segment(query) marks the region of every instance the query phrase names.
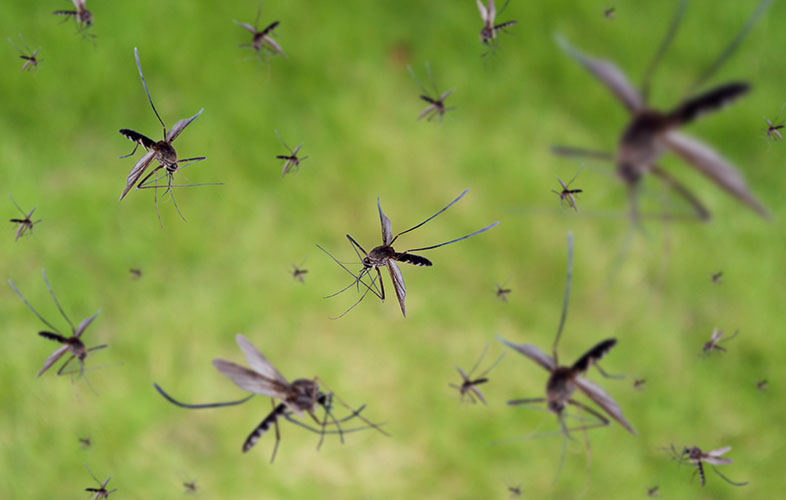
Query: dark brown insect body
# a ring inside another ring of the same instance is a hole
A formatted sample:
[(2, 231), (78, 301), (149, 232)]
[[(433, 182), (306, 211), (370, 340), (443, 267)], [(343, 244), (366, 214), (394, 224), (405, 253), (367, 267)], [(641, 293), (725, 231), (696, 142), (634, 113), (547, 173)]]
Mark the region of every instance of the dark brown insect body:
[(486, 375), (501, 361), (505, 354), (504, 353), (487, 369), (476, 378), (471, 378), (473, 373), (478, 367), (488, 350), (488, 346), (486, 346), (479, 359), (470, 371), (466, 374), (460, 367), (455, 367), (462, 378), (462, 385), (449, 384), (449, 386), (459, 391), (462, 403), (467, 395), (469, 399), (474, 405), (476, 396), (485, 406), (486, 402), (484, 396), (477, 387), (479, 385), (489, 381)]
[(704, 452), (696, 446), (688, 447), (683, 448), (682, 452), (678, 456), (672, 445), (672, 453), (675, 459), (693, 464), (697, 467), (696, 473), (698, 473), (702, 488), (706, 483), (704, 468), (704, 464), (709, 464), (716, 474), (730, 484), (737, 486), (743, 486), (749, 484), (746, 482), (738, 483), (731, 480), (718, 471), (714, 465), (724, 465), (733, 463), (734, 462), (730, 459), (721, 456), (731, 450), (731, 446), (713, 450), (708, 452)]
[(516, 485), (518, 486), (508, 486), (508, 492), (510, 493), (510, 497), (508, 498), (519, 498), (521, 495), (521, 484)]
[(260, 0), (257, 16), (253, 27), (247, 23), (243, 23), (233, 20), (235, 24), (251, 32), (253, 36), (251, 44), (243, 44), (239, 47), (252, 47), (261, 57), (262, 53), (261, 50), (264, 47), (274, 54), (279, 54), (286, 59), (286, 55), (278, 43), (271, 36), (274, 29), (279, 25), (279, 21), (274, 21), (262, 30), (257, 29), (258, 24), (261, 13), (262, 2)]
[(639, 390), (644, 390), (646, 382), (646, 379), (642, 378), (640, 379), (636, 379), (633, 381), (633, 385), (634, 389)]
[(26, 213), (21, 209), (10, 194), (9, 195), (10, 199), (22, 216), (24, 218), (13, 218), (9, 219), (10, 222), (18, 225), (16, 233), (15, 241), (18, 241), (18, 239), (28, 233), (32, 235), (34, 226), (42, 221), (40, 220), (33, 221), (32, 216), (37, 207), (34, 207), (33, 209)]
[(580, 189), (570, 189), (570, 187), (580, 172), (580, 170), (566, 185), (561, 179), (557, 178), (558, 181), (561, 187), (561, 191), (552, 190), (552, 193), (556, 194), (560, 199), (561, 204), (565, 201), (567, 201), (569, 207), (573, 208), (577, 213), (577, 205), (575, 195), (579, 194), (584, 191)]
[(504, 288), (504, 287), (497, 284), (496, 296), (502, 300), (502, 301), (507, 303), (508, 301), (508, 296), (512, 291), (512, 289), (508, 288)]
[(768, 380), (766, 379), (762, 379), (764, 380), (757, 381), (756, 385), (758, 390), (761, 391), (767, 391), (768, 389)]
[(604, 17), (607, 19), (612, 20), (616, 18), (615, 15), (616, 7), (611, 7), (604, 9)]
[(85, 488), (85, 491), (95, 493), (92, 500), (108, 499), (111, 494), (117, 491), (117, 489), (109, 490), (108, 491), (106, 487), (112, 476), (109, 477), (102, 483), (95, 477), (85, 463), (84, 465), (87, 470), (91, 476), (100, 486), (97, 488)]
[(718, 344), (723, 341), (728, 341), (734, 338), (739, 334), (739, 330), (735, 331), (735, 333), (723, 340), (724, 330), (719, 330), (716, 328), (714, 328), (710, 340), (703, 345), (702, 350), (705, 354), (709, 354), (713, 351), (727, 352), (723, 346)]
[(304, 283), (304, 278), (306, 273), (307, 275), (308, 271), (309, 270), (298, 267), (294, 264), (292, 264), (293, 269), (291, 273), (293, 278), (301, 283)]
[(38, 48), (33, 52), (26, 44), (21, 34), (18, 36), (25, 50), (23, 50), (16, 46), (10, 38), (8, 38), (9, 43), (20, 53), (19, 57), (25, 61), (20, 71), (29, 71), (37, 68), (38, 64), (44, 60), (36, 58), (40, 48)]
[(714, 273), (712, 275), (712, 279), (713, 283), (718, 284), (722, 284), (723, 282), (722, 278), (723, 274), (723, 271), (718, 271), (720, 272)]
[(87, 449), (91, 447), (91, 438), (89, 435), (88, 437), (82, 438), (83, 437), (78, 437), (78, 439), (80, 443), (80, 447), (83, 449)]
[[(483, 22), (483, 27), (479, 35), (484, 45), (492, 45), (496, 40), (498, 32), (506, 28), (517, 24), (517, 21), (510, 21), (494, 25), (497, 13), (494, 0), (488, 0), (488, 7), (484, 6), (482, 0), (476, 0), (477, 5)], [(507, 6), (510, 0), (507, 0), (500, 11), (501, 14)]]
[(62, 10), (56, 11), (52, 14), (72, 17), (75, 21), (82, 32), (92, 26), (92, 13), (86, 9), (86, 0), (72, 0), (73, 3), (76, 10), (72, 11)]
[(197, 490), (196, 481), (183, 481), (182, 485), (185, 489), (185, 492), (189, 494), (196, 493)]
[(141, 278), (143, 273), (141, 269), (139, 268), (130, 268), (129, 271), (132, 280), (137, 280)]
[(651, 498), (654, 498), (659, 496), (659, 487), (657, 484), (656, 486), (648, 487), (647, 490), (647, 496)]

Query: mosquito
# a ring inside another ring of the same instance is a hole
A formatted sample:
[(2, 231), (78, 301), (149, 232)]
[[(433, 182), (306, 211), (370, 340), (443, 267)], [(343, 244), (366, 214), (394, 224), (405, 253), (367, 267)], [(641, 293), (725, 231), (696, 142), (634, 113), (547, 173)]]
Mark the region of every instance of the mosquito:
[(39, 220), (33, 221), (32, 216), (37, 207), (35, 207), (26, 214), (15, 201), (13, 197), (9, 194), (11, 201), (23, 217), (24, 218), (13, 218), (9, 220), (10, 222), (18, 225), (16, 233), (15, 241), (18, 241), (18, 239), (28, 233), (32, 235), (34, 226), (34, 225), (43, 221)]
[(689, 89), (688, 97), (675, 107), (664, 112), (653, 109), (648, 105), (650, 81), (656, 68), (672, 41), (689, 0), (682, 0), (663, 41), (648, 67), (640, 92), (631, 85), (622, 71), (609, 61), (590, 57), (573, 48), (561, 36), (556, 39), (561, 48), (605, 85), (633, 116), (621, 135), (616, 154), (560, 147), (552, 149), (557, 153), (599, 158), (615, 163), (617, 176), (629, 187), (632, 219), (638, 221), (637, 194), (641, 178), (647, 173), (653, 173), (669, 187), (689, 202), (699, 219), (708, 220), (711, 214), (692, 193), (657, 164), (662, 154), (668, 150), (676, 154), (719, 186), (764, 217), (770, 216), (767, 209), (756, 199), (735, 167), (706, 144), (681, 133), (679, 129), (705, 113), (716, 111), (746, 94), (751, 86), (744, 82), (730, 82), (700, 93), (696, 92), (718, 69), (735, 50), (772, 1), (763, 0), (741, 31), (723, 52)]
[(726, 342), (735, 338), (738, 334), (740, 330), (736, 330), (735, 333), (723, 340), (721, 340), (724, 334), (724, 330), (719, 330), (716, 326), (713, 330), (710, 340), (703, 345), (702, 350), (705, 355), (709, 355), (712, 351), (716, 351), (726, 352), (725, 348), (719, 345), (721, 341), (722, 342)]
[[(359, 414), (366, 406), (353, 410), (331, 392), (320, 391), (318, 379), (298, 379), (290, 383), (284, 378), (249, 340), (241, 334), (236, 334), (236, 341), (248, 362), (250, 369), (222, 359), (214, 359), (213, 364), (220, 372), (229, 378), (239, 387), (254, 394), (238, 401), (192, 405), (178, 402), (165, 393), (157, 384), (153, 384), (161, 395), (171, 403), (185, 408), (196, 409), (230, 406), (244, 403), (255, 394), (268, 395), (273, 401), (273, 409), (251, 433), (244, 442), (242, 449), (244, 453), (248, 452), (273, 424), (276, 429), (276, 440), (271, 459), (273, 464), (280, 439), (278, 420), (282, 417), (298, 425), (321, 435), (317, 450), (321, 447), (325, 434), (339, 434), (343, 445), (343, 434), (369, 428), (374, 428), (383, 434), (389, 435), (378, 426)], [(335, 417), (331, 411), (334, 396), (344, 406), (352, 411), (351, 415), (340, 420)], [(293, 413), (302, 418), (307, 412), (320, 427), (319, 431), (291, 417)], [(351, 429), (342, 429), (340, 424), (356, 417), (360, 419), (367, 425)], [(315, 413), (318, 404), (325, 410), (325, 418), (320, 422)], [(327, 425), (335, 425), (337, 430), (326, 430)], [(275, 405), (275, 400), (280, 400), (279, 404)]]
[(92, 443), (91, 440), (91, 436), (88, 436), (84, 438), (78, 436), (78, 440), (80, 444), (80, 448), (85, 449), (86, 449), (90, 448)]
[(130, 276), (132, 280), (137, 280), (141, 278), (143, 274), (141, 269), (139, 268), (130, 268), (129, 270)]
[(488, 351), (488, 345), (486, 345), (480, 357), (471, 370), (467, 373), (457, 366), (456, 369), (463, 380), (461, 385), (449, 384), (449, 386), (459, 391), (462, 403), (468, 395), (470, 403), (476, 404), (475, 396), (485, 405), (487, 404), (483, 395), (477, 386), (490, 381), (486, 376), (505, 356), (504, 352), (494, 363), (476, 378), (472, 379), (472, 374), (478, 367)]
[(518, 485), (514, 486), (508, 486), (508, 491), (510, 494), (509, 498), (518, 498), (520, 497), (522, 492), (521, 489), (522, 485), (520, 482)]
[(309, 157), (308, 156), (298, 157), (297, 155), (304, 143), (300, 143), (293, 151), (283, 140), (276, 129), (274, 131), (277, 137), (285, 149), (289, 150), (289, 155), (277, 155), (276, 158), (284, 161), (281, 177), (283, 177), (294, 169), (299, 171), (300, 163)]
[(770, 139), (783, 142), (784, 140), (782, 134), (778, 131), (784, 128), (784, 122), (780, 121), (784, 108), (786, 105), (785, 103), (772, 123), (768, 118), (764, 117), (764, 119), (767, 125), (767, 129), (765, 129), (766, 136)]
[(726, 465), (734, 462), (730, 459), (721, 456), (732, 450), (730, 446), (714, 450), (708, 452), (704, 452), (696, 446), (688, 447), (684, 447), (680, 454), (676, 450), (672, 444), (671, 450), (673, 458), (681, 463), (689, 463), (695, 465), (697, 469), (694, 474), (698, 473), (700, 478), (701, 486), (705, 486), (705, 482), (704, 464), (709, 464), (717, 475), (730, 484), (737, 486), (745, 486), (749, 482), (735, 482), (730, 479), (717, 470), (716, 465)]
[[(435, 214), (418, 224), (393, 236), (390, 221), (381, 208), (380, 199), (376, 198), (382, 231), (382, 245), (373, 248), (370, 252), (366, 252), (360, 244), (348, 234), (346, 235), (363, 266), (360, 272), (357, 276), (323, 248), (316, 245), (329, 256), (354, 278), (352, 283), (338, 292), (325, 297), (329, 298), (339, 294), (355, 285), (363, 284), (366, 289), (358, 300), (354, 304), (335, 319), (342, 317), (356, 306), (371, 292), (384, 302), (385, 294), (380, 268), (387, 267), (390, 273), (391, 279), (403, 316), (407, 317), (405, 303), (406, 291), (403, 276), (396, 262), (401, 262), (413, 265), (430, 267), (434, 264), (428, 259), (410, 252), (430, 250), (463, 240), (484, 232), (498, 225), (498, 221), (493, 223), (486, 227), (472, 233), (450, 241), (425, 247), (410, 249), (400, 253), (395, 251), (392, 245), (398, 237), (419, 228), (445, 211), (461, 199), (470, 189), (466, 189), (455, 199)], [(369, 275), (375, 270), (378, 276), (372, 278), (370, 286), (363, 281), (364, 276)], [(375, 286), (378, 278), (380, 289)]]
[(567, 200), (568, 206), (572, 208), (577, 212), (577, 204), (575, 195), (582, 193), (584, 191), (580, 189), (570, 189), (570, 187), (577, 177), (581, 170), (566, 184), (558, 177), (556, 178), (561, 186), (561, 191), (552, 190), (552, 193), (556, 194), (560, 199), (560, 204)]
[(651, 498), (659, 497), (660, 496), (659, 491), (659, 485), (654, 485), (656, 486), (647, 487), (647, 496)]
[[(193, 163), (207, 159), (203, 156), (183, 159), (179, 159), (172, 143), (183, 131), (189, 124), (202, 114), (204, 107), (194, 116), (179, 121), (167, 132), (166, 127), (155, 107), (146, 85), (142, 70), (137, 48), (135, 46), (134, 51), (139, 72), (147, 97), (156, 116), (163, 129), (164, 138), (157, 142), (136, 131), (128, 129), (119, 129), (120, 134), (135, 143), (133, 152), (120, 158), (126, 158), (134, 155), (140, 144), (146, 152), (136, 163), (127, 177), (127, 184), (120, 196), (121, 201), (135, 184), (137, 189), (154, 189), (156, 193), (161, 186), (156, 185), (159, 178), (153, 178), (151, 186), (148, 180), (160, 170), (164, 168), (167, 183), (164, 195), (172, 192), (172, 188), (179, 187), (188, 187), (215, 184), (198, 184), (176, 185), (172, 184), (174, 173), (189, 165), (180, 165), (187, 162)], [(161, 163), (146, 176), (140, 180), (147, 168), (154, 160)], [(185, 220), (175, 201), (175, 206), (181, 217)], [(174, 203), (174, 194), (172, 198)]]
[(197, 492), (196, 480), (190, 480), (190, 481), (183, 479), (181, 479), (183, 488), (184, 488), (185, 493), (189, 494), (193, 494)]
[(280, 21), (274, 21), (262, 30), (258, 30), (258, 25), (262, 7), (262, 1), (260, 0), (257, 15), (253, 26), (233, 20), (235, 24), (251, 32), (253, 37), (252, 43), (239, 45), (242, 47), (251, 47), (261, 56), (262, 54), (261, 49), (264, 47), (274, 54), (279, 54), (286, 59), (286, 55), (278, 43), (271, 36), (274, 29), (279, 25)]
[[(504, 31), (506, 28), (517, 24), (517, 21), (510, 21), (494, 25), (497, 13), (494, 0), (488, 0), (488, 7), (484, 6), (482, 0), (476, 0), (477, 5), (484, 25), (479, 35), (484, 45), (491, 46), (495, 44), (497, 35), (499, 31)], [(501, 14), (509, 4), (510, 0), (507, 0), (499, 12)]]
[(637, 390), (641, 391), (645, 389), (646, 379), (644, 378), (638, 378), (633, 380), (633, 388)]
[(84, 375), (85, 370), (84, 363), (88, 353), (109, 347), (107, 344), (87, 348), (81, 339), (82, 334), (99, 314), (100, 310), (93, 315), (84, 320), (76, 327), (68, 317), (56, 297), (44, 269), (42, 275), (51, 296), (59, 311), (71, 328), (72, 334), (69, 338), (39, 314), (15, 286), (13, 281), (9, 280), (10, 286), (23, 302), (43, 324), (49, 327), (53, 331), (38, 331), (39, 336), (63, 344), (46, 359), (42, 368), (37, 375), (38, 378), (44, 373), (66, 353), (72, 354), (57, 371), (57, 376), (75, 372), (63, 372), (72, 360), (76, 359), (80, 365), (79, 372), (80, 376)]
[(447, 97), (451, 95), (454, 90), (453, 88), (441, 94), (440, 93), (435, 83), (430, 70), (430, 64), (426, 62), (426, 69), (430, 84), (433, 90), (433, 95), (430, 90), (423, 86), (410, 66), (407, 67), (409, 71), (422, 93), (419, 97), (429, 105), (418, 115), (418, 121), (427, 116), (427, 121), (431, 121), (437, 115), (441, 122), (445, 112), (457, 109), (454, 107), (446, 108), (444, 102)]
[(768, 390), (768, 381), (767, 379), (764, 379), (757, 381), (756, 386), (758, 390), (763, 392)]
[(500, 286), (497, 282), (496, 285), (497, 289), (495, 293), (497, 295), (496, 296), (506, 303), (508, 302), (508, 296), (512, 291), (512, 289), (508, 288), (504, 288), (504, 285)]
[(102, 484), (90, 470), (86, 463), (84, 465), (88, 472), (91, 476), (100, 486), (99, 488), (87, 488), (84, 490), (95, 494), (92, 500), (107, 499), (113, 493), (117, 491), (117, 488), (111, 490), (107, 490), (106, 487), (112, 476), (109, 476)]
[(29, 71), (33, 69), (37, 69), (38, 64), (44, 60), (36, 58), (40, 48), (40, 47), (33, 51), (28, 47), (21, 34), (18, 36), (24, 49), (25, 50), (20, 49), (9, 37), (8, 39), (9, 43), (20, 53), (19, 57), (25, 61), (20, 71)]
[(87, 30), (92, 26), (92, 13), (85, 8), (86, 0), (71, 0), (75, 7), (75, 11), (61, 10), (56, 11), (52, 14), (57, 15), (64, 16), (73, 18), (79, 30), (77, 31), (85, 35)]
[(308, 272), (308, 270), (300, 267), (292, 263), (292, 269), (291, 274), (293, 278), (301, 283), (304, 283), (304, 277)]
[(604, 11), (604, 17), (609, 20), (613, 20), (616, 19), (615, 10), (616, 12), (616, 7), (612, 7), (605, 8)]
[(711, 278), (714, 284), (722, 284), (723, 282), (722, 275), (723, 277), (723, 271), (719, 271), (717, 272), (712, 274)]

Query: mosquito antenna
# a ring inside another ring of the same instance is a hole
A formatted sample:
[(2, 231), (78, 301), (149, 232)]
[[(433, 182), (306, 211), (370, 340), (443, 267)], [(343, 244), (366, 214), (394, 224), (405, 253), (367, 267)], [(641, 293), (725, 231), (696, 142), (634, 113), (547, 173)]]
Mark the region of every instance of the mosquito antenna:
[(49, 291), (52, 298), (63, 317), (64, 317), (71, 327), (73, 333), (76, 330), (73, 324), (58, 301), (50, 284), (47, 276), (44, 269), (42, 269), (42, 274), (46, 285)]
[(748, 484), (748, 481), (742, 482), (740, 483), (733, 481), (726, 476), (721, 473), (714, 465), (710, 464), (715, 473), (728, 483), (733, 485), (736, 486), (744, 486)]
[(32, 306), (25, 298), (18, 289), (17, 289), (12, 280), (8, 280), (11, 287), (20, 298), (23, 302), (34, 314), (41, 321), (52, 329), (56, 332), (59, 332), (59, 329), (54, 326), (43, 318)]
[(178, 402), (164, 391), (157, 383), (154, 383), (154, 388), (169, 402), (177, 406), (190, 409), (198, 409), (222, 407), (238, 405), (244, 403), (253, 397), (254, 393), (240, 400), (225, 402), (202, 404), (189, 404)]
[(255, 19), (254, 28), (256, 30), (258, 30), (258, 23), (261, 15), (262, 5), (262, 0), (260, 0), (258, 6), (257, 14)]
[(275, 134), (281, 143), (290, 153), (291, 154), (293, 154), (293, 152), (291, 148), (285, 143), (276, 129), (274, 129)]
[(688, 90), (685, 94), (690, 94), (706, 82), (723, 64), (734, 52), (739, 46), (748, 33), (772, 2), (772, 0), (763, 0), (749, 19), (743, 28), (722, 53), (702, 75)]
[(163, 129), (164, 137), (165, 139), (167, 133), (166, 128), (154, 105), (151, 97), (147, 88), (145, 80), (142, 72), (140, 60), (138, 54), (138, 50), (135, 46), (134, 51), (139, 72), (145, 91), (154, 112)]
[(573, 267), (573, 236), (571, 232), (568, 232), (567, 240), (568, 242), (568, 259), (566, 284), (560, 321), (556, 337), (553, 346), (553, 355), (554, 365), (558, 366), (557, 348), (564, 326), (566, 319), (569, 301)]
[(406, 253), (418, 251), (423, 251), (433, 249), (457, 242), (466, 239), (484, 232), (500, 224), (498, 220), (488, 226), (472, 233), (450, 241), (435, 245), (427, 247), (411, 249), (407, 250), (402, 253)]
[[(329, 298), (334, 296), (342, 292), (356, 283), (359, 282), (363, 283), (366, 287), (370, 289), (369, 285), (361, 281), (363, 270), (360, 275), (356, 275), (350, 270), (341, 262), (339, 261), (326, 250), (317, 244), (316, 246), (330, 257), (335, 262), (343, 269), (351, 275), (355, 280), (350, 286), (334, 294), (322, 298)], [(372, 281), (373, 284), (375, 278), (373, 278)]]
[(467, 188), (455, 199), (435, 214), (415, 226), (410, 228), (395, 235), (389, 244), (392, 245), (396, 240), (399, 236), (414, 230), (420, 227), (436, 217), (445, 211), (461, 199), (469, 190), (469, 188)]
[(26, 217), (27, 215), (15, 201), (15, 200), (11, 194), (9, 192), (9, 197), (14, 205), (21, 214)]
[(430, 64), (427, 60), (425, 64), (426, 67), (427, 75), (434, 91), (434, 95), (435, 95), (437, 99), (439, 99), (440, 93), (436, 85), (431, 72), (430, 68)]
[(424, 95), (428, 95), (428, 90), (422, 85), (411, 66), (412, 65), (407, 65), (407, 68), (410, 74)]
[(488, 350), (489, 346), (487, 343), (481, 355), (478, 359), (476, 363), (470, 371), (469, 371), (467, 376), (470, 377), (480, 364), (485, 356)]
[(645, 103), (648, 101), (651, 79), (657, 66), (660, 62), (671, 44), (677, 32), (687, 6), (690, 0), (682, 0), (675, 13), (668, 30), (662, 42), (649, 65), (645, 73), (642, 85), (642, 98)]
[(570, 186), (575, 180), (583, 169), (584, 168), (584, 164), (583, 163), (577, 172), (571, 180), (567, 183), (566, 188)]

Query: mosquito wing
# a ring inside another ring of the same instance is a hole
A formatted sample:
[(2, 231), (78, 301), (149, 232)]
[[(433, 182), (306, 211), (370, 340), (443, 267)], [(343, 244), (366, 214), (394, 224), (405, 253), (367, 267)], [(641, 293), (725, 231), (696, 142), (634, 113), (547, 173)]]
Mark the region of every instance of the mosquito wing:
[(248, 339), (241, 334), (236, 334), (236, 342), (243, 352), (249, 365), (253, 370), (267, 378), (274, 380), (283, 385), (289, 385), (289, 383)]
[(436, 105), (430, 105), (423, 110), (418, 117), (417, 120), (420, 120), (426, 116), (430, 113), (436, 110)]
[(556, 368), (553, 359), (538, 348), (536, 346), (528, 344), (517, 344), (504, 339), (498, 335), (497, 338), (500, 342), (517, 351), (534, 361), (548, 371), (551, 372)]
[(496, 8), (494, 0), (488, 0), (487, 18), (490, 24), (493, 24), (496, 16)]
[(579, 389), (606, 412), (610, 416), (618, 422), (630, 432), (636, 436), (636, 431), (624, 417), (619, 406), (602, 388), (586, 379), (576, 376), (575, 381)]
[(406, 311), (405, 304), (406, 290), (403, 277), (399, 268), (394, 260), (388, 260), (388, 266), (396, 295), (403, 315), (406, 319)]
[(482, 19), (484, 23), (488, 22), (488, 12), (486, 8), (483, 4), (481, 0), (476, 0), (476, 3)]
[(377, 200), (378, 204), (378, 208), (381, 225), (383, 242), (384, 245), (390, 245), (393, 239), (392, 232), (391, 223), (388, 217), (384, 213), (381, 208), (379, 196)]
[(166, 141), (170, 143), (174, 141), (187, 126), (198, 117), (201, 115), (205, 108), (202, 108), (198, 113), (191, 117), (187, 119), (183, 119), (179, 121), (167, 132), (166, 137)]
[(55, 363), (68, 351), (69, 345), (63, 345), (53, 352), (46, 360), (42, 368), (37, 375), (38, 378), (44, 373)]
[(122, 200), (139, 179), (153, 160), (155, 156), (155, 151), (147, 151), (137, 162), (132, 169), (127, 178), (127, 184), (119, 199)]
[(718, 457), (725, 454), (730, 451), (731, 451), (732, 447), (731, 446), (727, 446), (722, 448), (710, 451), (705, 453), (705, 455)]
[(745, 203), (761, 215), (768, 218), (770, 214), (765, 207), (759, 203), (749, 190), (741, 174), (726, 160), (704, 143), (674, 131), (663, 134), (663, 140), (670, 149), (704, 174), (725, 190)]
[(447, 97), (451, 95), (454, 90), (455, 89), (452, 89), (445, 92), (439, 97), (439, 101), (444, 101)]
[(79, 338), (86, 329), (100, 313), (100, 310), (90, 317), (82, 321), (76, 329), (74, 333), (75, 337)]
[(718, 330), (717, 328), (713, 330), (711, 337), (711, 342), (717, 343), (722, 337), (724, 333), (724, 331), (722, 330)]
[(82, 10), (86, 9), (86, 0), (72, 0), (72, 2), (77, 10)]
[(234, 23), (239, 26), (249, 31), (253, 34), (256, 34), (256, 29), (249, 24), (247, 23), (242, 23), (235, 20), (233, 20)]
[(260, 394), (284, 400), (287, 398), (287, 386), (283, 385), (277, 380), (270, 379), (252, 370), (222, 359), (214, 359), (213, 364), (220, 372), (231, 379), (240, 388), (253, 393)]
[(267, 35), (266, 34), (263, 38), (264, 41), (271, 47), (273, 51), (279, 54), (283, 57), (285, 58), (287, 57), (280, 45), (271, 37)]
[(731, 447), (725, 447), (720, 449), (715, 450), (705, 453), (701, 460), (706, 463), (714, 465), (726, 465), (734, 462), (730, 459), (718, 456), (730, 451)]

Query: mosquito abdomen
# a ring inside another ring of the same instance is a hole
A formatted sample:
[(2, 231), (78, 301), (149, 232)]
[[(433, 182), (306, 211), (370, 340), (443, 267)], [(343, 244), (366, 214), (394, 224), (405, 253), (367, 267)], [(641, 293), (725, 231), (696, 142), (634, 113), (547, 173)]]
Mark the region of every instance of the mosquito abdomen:
[(734, 82), (736, 83), (726, 84), (712, 89), (705, 93), (690, 99), (684, 102), (668, 115), (670, 124), (679, 125), (685, 124), (692, 121), (702, 114), (718, 110), (732, 101), (748, 92), (750, 88), (749, 84), (742, 82)]
[(397, 253), (395, 256), (395, 260), (406, 263), (418, 266), (433, 266), (432, 262), (428, 259), (424, 257), (418, 255), (406, 253)]
[(261, 437), (278, 419), (286, 410), (286, 404), (281, 403), (275, 407), (275, 408), (251, 433), (247, 438), (243, 445), (242, 451), (245, 453), (251, 449)]

